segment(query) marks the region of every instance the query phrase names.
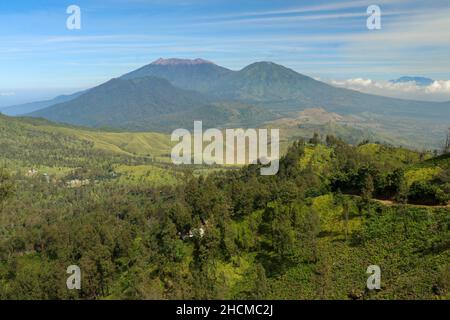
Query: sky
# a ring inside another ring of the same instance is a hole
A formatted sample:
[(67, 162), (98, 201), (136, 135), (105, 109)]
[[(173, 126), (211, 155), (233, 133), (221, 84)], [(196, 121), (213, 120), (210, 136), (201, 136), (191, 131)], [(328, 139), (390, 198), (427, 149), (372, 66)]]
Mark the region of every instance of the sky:
[[(388, 95), (433, 100), (450, 100), (450, 0), (419, 1), (413, 0), (346, 0), (340, 1), (244, 0), (16, 0), (0, 2), (0, 106), (42, 98), (50, 98), (57, 94), (68, 93), (94, 86), (163, 57), (203, 58), (236, 71), (255, 61), (273, 61), (320, 80), (345, 87)], [(432, 87), (424, 88), (410, 84), (393, 87), (389, 80), (405, 75), (429, 77), (436, 80)], [(366, 23), (368, 16), (366, 10), (369, 5), (378, 5), (381, 10), (381, 30), (368, 30)], [(81, 30), (70, 30), (66, 27), (67, 9), (72, 4), (81, 8)]]

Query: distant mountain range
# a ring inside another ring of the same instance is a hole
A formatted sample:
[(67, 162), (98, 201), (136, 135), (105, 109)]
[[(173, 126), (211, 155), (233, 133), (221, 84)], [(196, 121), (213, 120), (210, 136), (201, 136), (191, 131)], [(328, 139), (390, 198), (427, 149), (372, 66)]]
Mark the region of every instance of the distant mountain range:
[(54, 121), (94, 127), (111, 127), (137, 131), (150, 130), (167, 131), (195, 120), (205, 119), (208, 125), (220, 127), (232, 124), (243, 126), (256, 125), (284, 116), (290, 112), (321, 107), (328, 111), (343, 115), (368, 115), (372, 114), (383, 117), (399, 117), (444, 122), (450, 121), (450, 103), (427, 102), (397, 99), (367, 94), (329, 85), (272, 62), (256, 62), (238, 71), (233, 71), (202, 59), (189, 60), (183, 59), (158, 59), (157, 61), (87, 91), (64, 97), (63, 101), (45, 102), (43, 109), (29, 113), (31, 117), (41, 117)]
[(429, 78), (416, 76), (404, 76), (397, 79), (389, 81), (395, 83), (400, 83), (415, 82), (417, 85), (422, 86), (426, 86), (431, 85), (434, 81), (434, 80)]
[(56, 104), (72, 100), (84, 93), (86, 91), (81, 91), (76, 93), (68, 95), (61, 95), (49, 100), (40, 101), (21, 104), (11, 106), (0, 109), (0, 112), (7, 115), (12, 116), (27, 114)]

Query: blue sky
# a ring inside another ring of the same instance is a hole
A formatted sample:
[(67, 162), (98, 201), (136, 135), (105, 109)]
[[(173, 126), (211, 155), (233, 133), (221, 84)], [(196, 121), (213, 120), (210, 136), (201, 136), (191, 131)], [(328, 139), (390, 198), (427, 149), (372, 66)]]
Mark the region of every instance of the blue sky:
[[(49, 96), (92, 86), (137, 68), (161, 57), (204, 58), (232, 69), (239, 69), (254, 61), (270, 60), (292, 68), (297, 71), (321, 79), (347, 79), (362, 78), (382, 81), (405, 75), (421, 75), (444, 80), (450, 79), (450, 6), (448, 0), (419, 1), (411, 0), (347, 0), (341, 1), (221, 0), (50, 0), (18, 0), (0, 2), (0, 105), (41, 96)], [(380, 5), (382, 12), (382, 29), (369, 31), (366, 27), (366, 8), (372, 4)], [(81, 8), (81, 30), (67, 30), (66, 25), (66, 8), (73, 3)]]

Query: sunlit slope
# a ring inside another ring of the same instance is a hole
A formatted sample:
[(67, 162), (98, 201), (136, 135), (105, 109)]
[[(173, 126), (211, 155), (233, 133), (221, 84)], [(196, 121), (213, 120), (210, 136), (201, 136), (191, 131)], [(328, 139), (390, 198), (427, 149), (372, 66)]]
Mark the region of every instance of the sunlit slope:
[(148, 132), (142, 133), (112, 132), (99, 131), (59, 125), (41, 119), (13, 118), (0, 115), (0, 148), (2, 157), (20, 158), (24, 159), (42, 154), (53, 159), (62, 158), (67, 153), (71, 153), (71, 157), (87, 157), (94, 152), (102, 152), (107, 154), (123, 156), (140, 156), (151, 157), (156, 159), (166, 157), (170, 152), (170, 137), (164, 134)]
[[(413, 184), (415, 182), (428, 182), (434, 184), (440, 184), (444, 179), (450, 175), (450, 154), (448, 153), (438, 157), (432, 158), (410, 167), (407, 169), (405, 174), (409, 185)], [(445, 188), (450, 189), (450, 185), (446, 184)]]
[(84, 140), (90, 141), (94, 143), (94, 147), (102, 150), (133, 155), (159, 157), (166, 157), (170, 152), (170, 136), (163, 134), (150, 132), (140, 133), (130, 133), (126, 132), (120, 133), (93, 131), (89, 131), (67, 128), (57, 128), (56, 130), (64, 133), (69, 134)]

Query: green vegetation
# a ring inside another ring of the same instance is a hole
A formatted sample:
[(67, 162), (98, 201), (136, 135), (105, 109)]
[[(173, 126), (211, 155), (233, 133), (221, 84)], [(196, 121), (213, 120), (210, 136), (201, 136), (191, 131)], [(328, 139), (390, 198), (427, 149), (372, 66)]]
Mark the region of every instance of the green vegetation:
[[(331, 135), (323, 142), (317, 134), (309, 142), (295, 141), (281, 159), (277, 176), (260, 176), (258, 165), (226, 170), (215, 168), (199, 176), (204, 169), (176, 168), (158, 159), (167, 155), (167, 136), (153, 134), (107, 133), (52, 125), (45, 121), (0, 117), (0, 158), (6, 167), (0, 170), (0, 299), (342, 299), (449, 299), (450, 274), (449, 263), (449, 209), (450, 156), (436, 157), (400, 148), (375, 144), (349, 145)], [(82, 290), (68, 290), (66, 268), (74, 263), (82, 269)], [(382, 272), (381, 290), (366, 290), (367, 266), (380, 265)], [(436, 167), (440, 169), (423, 175), (422, 170)]]

